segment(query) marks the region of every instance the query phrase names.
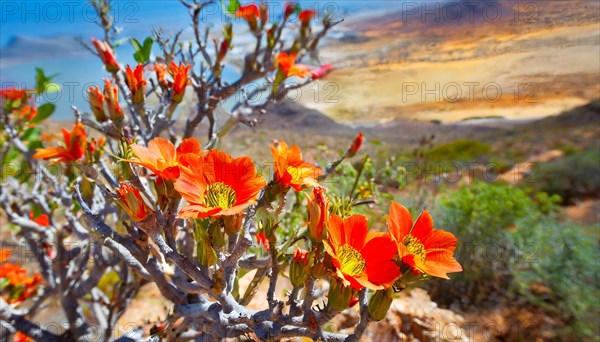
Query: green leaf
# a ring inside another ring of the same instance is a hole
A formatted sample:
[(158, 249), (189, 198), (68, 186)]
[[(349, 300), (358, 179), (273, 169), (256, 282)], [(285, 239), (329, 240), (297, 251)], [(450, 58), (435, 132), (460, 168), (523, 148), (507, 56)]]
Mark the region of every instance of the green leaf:
[(149, 61), (152, 49), (153, 42), (153, 38), (151, 37), (147, 37), (144, 41), (142, 50), (144, 59), (144, 63), (148, 61)]
[(46, 119), (47, 118), (53, 113), (55, 109), (55, 105), (51, 103), (46, 103), (38, 107), (38, 112), (36, 116), (31, 120), (31, 123), (39, 123)]
[(23, 140), (27, 142), (41, 141), (40, 137), (41, 131), (42, 130), (38, 127), (34, 127), (34, 128), (27, 129), (23, 134), (21, 138)]
[(132, 46), (136, 52), (138, 52), (142, 50), (142, 46), (136, 38), (129, 38), (129, 41)]
[(135, 60), (139, 63), (142, 63), (142, 59), (143, 59), (141, 52), (142, 50), (142, 46), (137, 39), (133, 38), (129, 38), (129, 41), (135, 51), (133, 56)]
[(225, 12), (225, 14), (231, 17), (234, 17), (238, 9), (241, 5), (241, 3), (237, 0), (229, 0), (228, 4), (226, 4), (227, 0), (221, 0), (221, 4), (224, 12)]
[(35, 75), (36, 85), (35, 90), (38, 95), (44, 92), (47, 88), (51, 80), (59, 74), (54, 74), (49, 76), (45, 75), (44, 71), (40, 67), (36, 68), (36, 77)]
[(52, 82), (48, 82), (45, 87), (44, 92), (47, 94), (55, 93), (56, 92), (61, 91), (62, 88), (61, 87), (58, 83)]

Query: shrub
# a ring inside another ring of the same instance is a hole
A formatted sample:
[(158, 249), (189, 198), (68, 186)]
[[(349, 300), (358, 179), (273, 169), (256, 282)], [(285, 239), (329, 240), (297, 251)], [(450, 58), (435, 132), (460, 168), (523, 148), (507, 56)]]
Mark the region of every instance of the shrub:
[(599, 194), (600, 190), (600, 151), (596, 148), (572, 153), (560, 158), (547, 163), (543, 163), (539, 164), (536, 174), (532, 176), (531, 181), (524, 184), (536, 190), (560, 195), (565, 202), (569, 202), (578, 197), (595, 196)]
[(459, 139), (452, 142), (436, 146), (430, 149), (426, 154), (427, 159), (434, 161), (452, 161), (457, 162), (472, 161), (490, 153), (491, 149), (490, 145), (479, 141), (466, 139)]
[[(520, 225), (529, 225), (543, 217), (544, 213), (540, 208), (550, 211), (554, 210), (557, 198), (539, 195), (535, 198), (530, 197), (526, 191), (522, 189), (503, 184), (493, 184), (481, 182), (476, 182), (469, 186), (464, 186), (455, 191), (443, 193), (439, 201), (439, 205), (436, 209), (438, 219), (437, 224), (439, 228), (448, 230), (460, 237), (458, 257), (464, 267), (464, 271), (454, 276), (453, 288), (447, 291), (455, 291), (460, 289), (466, 292), (466, 296), (476, 301), (491, 300), (490, 291), (502, 294), (510, 280), (509, 266), (508, 262), (512, 254), (512, 242), (509, 231)], [(456, 291), (454, 298), (460, 295)], [(451, 300), (452, 295), (445, 298)]]
[(517, 293), (526, 297), (530, 302), (543, 307), (563, 317), (570, 327), (565, 333), (587, 338), (597, 337), (600, 332), (597, 319), (600, 314), (600, 305), (598, 301), (600, 294), (600, 284), (597, 271), (600, 267), (600, 255), (597, 241), (584, 234), (586, 228), (566, 223), (558, 223), (552, 218), (547, 218), (531, 226), (520, 226), (510, 237), (519, 252), (513, 260), (510, 266), (514, 280), (513, 287)]

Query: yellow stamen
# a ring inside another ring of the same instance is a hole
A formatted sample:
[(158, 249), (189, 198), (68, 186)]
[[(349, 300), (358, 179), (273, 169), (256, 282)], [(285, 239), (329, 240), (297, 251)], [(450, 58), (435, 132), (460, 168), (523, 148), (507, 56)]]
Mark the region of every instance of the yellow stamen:
[(300, 182), (303, 178), (302, 173), (303, 175), (303, 169), (298, 167), (288, 166), (287, 168), (287, 172), (291, 175), (292, 179), (293, 182), (296, 183)]
[(362, 274), (366, 266), (366, 262), (358, 250), (349, 245), (345, 244), (337, 250), (337, 258), (340, 263), (341, 267), (341, 271), (345, 274), (352, 276), (356, 276)]
[(221, 182), (217, 182), (215, 183), (209, 184), (204, 195), (204, 202), (207, 207), (216, 208), (228, 209), (232, 207), (235, 203), (236, 199), (236, 195), (234, 190), (229, 186)]
[(409, 234), (404, 239), (403, 243), (407, 248), (409, 253), (410, 253), (416, 256), (422, 262), (424, 262), (426, 257), (426, 251), (424, 245), (415, 237)]

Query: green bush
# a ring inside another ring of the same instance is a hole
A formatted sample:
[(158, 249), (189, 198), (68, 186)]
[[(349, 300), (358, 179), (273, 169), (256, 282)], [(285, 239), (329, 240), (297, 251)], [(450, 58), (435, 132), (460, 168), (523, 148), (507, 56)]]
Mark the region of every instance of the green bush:
[(570, 154), (550, 162), (539, 164), (537, 171), (525, 185), (531, 187), (537, 191), (542, 191), (547, 193), (560, 195), (564, 201), (568, 202), (577, 197), (597, 196), (600, 191), (600, 151), (597, 149), (589, 149)]
[(430, 149), (426, 154), (427, 159), (431, 161), (452, 161), (456, 162), (465, 161), (472, 161), (482, 157), (490, 153), (491, 149), (490, 145), (479, 141), (466, 139), (459, 139), (452, 142), (436, 146)]
[[(533, 198), (523, 189), (500, 183), (496, 184), (480, 182), (476, 182), (469, 186), (464, 186), (457, 190), (443, 193), (436, 208), (435, 218), (437, 227), (453, 232), (458, 238), (457, 256), (463, 267), (463, 272), (452, 275), (453, 286), (463, 292), (457, 295), (477, 302), (490, 300), (490, 293), (496, 292), (503, 295), (511, 279), (509, 268), (509, 262), (514, 252), (509, 232), (519, 226), (528, 226), (540, 220), (546, 212), (555, 210), (557, 198), (544, 195), (539, 195)], [(452, 288), (447, 291), (457, 291)]]
[(597, 241), (582, 233), (586, 228), (562, 223), (558, 223), (552, 219), (545, 219), (532, 226), (522, 226), (511, 235), (514, 245), (519, 252), (511, 264), (511, 272), (514, 278), (513, 287), (517, 293), (526, 297), (530, 302), (548, 309), (562, 316), (569, 325), (569, 330), (563, 333), (589, 338), (596, 337), (600, 333), (597, 320), (600, 315), (600, 305), (598, 301), (600, 294), (600, 286), (597, 271), (600, 267), (600, 255)]

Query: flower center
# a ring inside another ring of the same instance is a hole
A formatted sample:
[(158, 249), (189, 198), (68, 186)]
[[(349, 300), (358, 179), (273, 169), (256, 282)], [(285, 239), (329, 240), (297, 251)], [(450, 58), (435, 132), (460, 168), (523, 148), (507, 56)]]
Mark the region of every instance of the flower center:
[(302, 169), (298, 167), (290, 166), (287, 167), (287, 172), (289, 173), (292, 178), (293, 183), (297, 183), (302, 180)]
[(337, 250), (337, 258), (340, 263), (341, 267), (341, 271), (345, 274), (352, 276), (356, 276), (362, 274), (366, 266), (366, 262), (358, 250), (349, 245), (345, 244)]
[(217, 208), (228, 209), (232, 207), (235, 203), (236, 199), (236, 195), (234, 190), (229, 186), (221, 182), (216, 182), (208, 185), (204, 195), (204, 201), (206, 206), (213, 208)]
[(410, 253), (418, 257), (421, 262), (425, 262), (426, 252), (424, 245), (415, 237), (409, 234), (404, 239), (403, 243), (407, 248), (409, 253)]

